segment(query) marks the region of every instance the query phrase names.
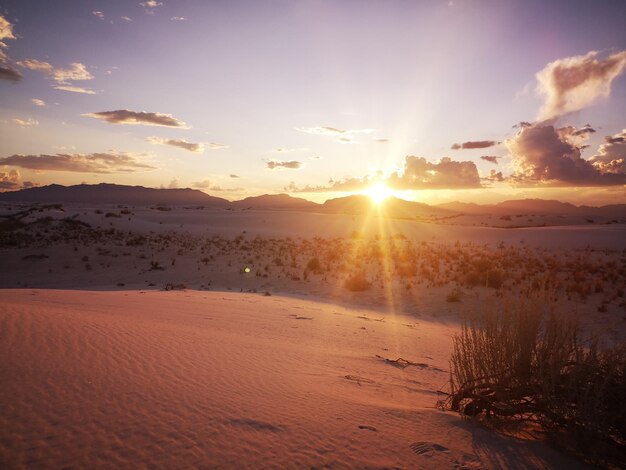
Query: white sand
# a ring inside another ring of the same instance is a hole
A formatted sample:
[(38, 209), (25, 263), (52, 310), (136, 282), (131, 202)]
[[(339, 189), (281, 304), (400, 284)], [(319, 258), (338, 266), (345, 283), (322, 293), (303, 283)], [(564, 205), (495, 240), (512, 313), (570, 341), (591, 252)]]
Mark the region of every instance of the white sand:
[[(201, 467), (240, 468), (580, 468), (579, 464), (535, 442), (502, 437), (463, 421), (456, 415), (435, 410), (436, 392), (447, 383), (447, 362), (456, 325), (418, 320), (414, 317), (384, 315), (292, 298), (210, 292), (105, 292), (30, 290), (0, 290), (0, 466), (4, 468), (70, 468), (74, 467), (177, 468)], [(425, 365), (399, 369), (376, 357), (402, 358)]]

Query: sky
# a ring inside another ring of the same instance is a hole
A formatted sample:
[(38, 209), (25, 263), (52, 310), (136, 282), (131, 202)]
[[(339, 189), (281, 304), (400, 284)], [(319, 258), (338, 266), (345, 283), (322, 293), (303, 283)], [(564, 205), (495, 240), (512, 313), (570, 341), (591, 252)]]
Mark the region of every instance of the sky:
[(229, 199), (284, 192), (316, 201), (362, 192), (374, 184), (385, 185), (399, 197), (430, 203), (460, 201), (486, 203), (516, 198), (539, 197), (595, 205), (626, 202), (626, 2), (619, 0), (576, 1), (451, 0), (248, 0), (94, 0), (70, 1), (3, 0), (0, 4), (0, 191), (50, 184), (112, 183), (162, 187), (190, 187)]

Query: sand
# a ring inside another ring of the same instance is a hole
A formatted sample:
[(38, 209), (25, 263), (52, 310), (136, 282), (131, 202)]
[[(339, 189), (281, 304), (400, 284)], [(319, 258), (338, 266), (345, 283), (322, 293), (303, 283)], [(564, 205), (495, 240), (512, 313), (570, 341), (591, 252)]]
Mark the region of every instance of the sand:
[[(152, 468), (218, 467), (227, 468), (582, 468), (579, 464), (536, 442), (499, 436), (435, 408), (437, 392), (447, 381), (447, 359), (456, 325), (399, 315), (381, 317), (379, 312), (348, 309), (325, 303), (283, 297), (211, 292), (112, 292), (29, 290), (3, 290), (1, 294), (0, 363), (0, 462), (3, 468), (147, 467)], [(420, 364), (402, 369), (382, 360), (401, 358)]]
[[(457, 226), (370, 217), (261, 211), (217, 211), (182, 208), (163, 211), (147, 207), (124, 208), (69, 205), (35, 209), (15, 224), (0, 226), (0, 453), (1, 468), (363, 468), (585, 468), (582, 464), (548, 447), (539, 433), (503, 435), (435, 407), (447, 386), (452, 339), (465, 315), (533, 295), (543, 296), (547, 305), (580, 317), (584, 330), (617, 344), (626, 338), (625, 268), (626, 231), (625, 224), (556, 226), (510, 229), (482, 226)], [(368, 280), (366, 291), (348, 290), (346, 281), (359, 272)], [(16, 213), (17, 207), (2, 206), (0, 214)], [(398, 358), (416, 364), (399, 368)]]

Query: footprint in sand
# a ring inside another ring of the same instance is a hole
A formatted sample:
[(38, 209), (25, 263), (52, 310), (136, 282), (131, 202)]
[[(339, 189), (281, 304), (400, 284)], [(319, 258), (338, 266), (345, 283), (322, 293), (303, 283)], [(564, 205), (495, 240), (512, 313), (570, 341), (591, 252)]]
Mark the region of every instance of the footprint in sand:
[(450, 468), (471, 470), (483, 468), (480, 458), (475, 455), (453, 450), (439, 444), (430, 442), (415, 442), (410, 445), (411, 450), (419, 456), (427, 458), (431, 460), (432, 466), (444, 465)]
[(300, 320), (313, 320), (313, 317), (309, 317), (301, 316), (293, 314), (290, 314), (289, 317), (293, 319)]
[(372, 384), (376, 383), (372, 380), (367, 378), (357, 376), (349, 375), (345, 375), (344, 378), (350, 381), (356, 382), (360, 387), (362, 383), (370, 384)]

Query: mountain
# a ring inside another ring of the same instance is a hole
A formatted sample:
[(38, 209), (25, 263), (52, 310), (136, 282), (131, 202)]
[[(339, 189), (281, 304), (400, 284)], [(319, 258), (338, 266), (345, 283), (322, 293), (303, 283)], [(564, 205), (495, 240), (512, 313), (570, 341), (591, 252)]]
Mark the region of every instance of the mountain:
[(51, 203), (119, 204), (132, 205), (198, 205), (218, 207), (225, 207), (229, 204), (228, 200), (212, 196), (198, 190), (190, 189), (163, 189), (147, 188), (140, 186), (128, 186), (102, 183), (95, 185), (84, 184), (72, 186), (53, 185), (31, 188), (18, 191), (0, 193), (0, 201)]
[(626, 217), (626, 204), (616, 204), (597, 207), (587, 206), (579, 206), (554, 200), (532, 199), (525, 199), (521, 200), (509, 200), (493, 205), (482, 205), (471, 203), (465, 203), (457, 201), (437, 205), (436, 207), (468, 215), (517, 215), (522, 214), (555, 215), (598, 216), (610, 218), (617, 218)]
[(265, 195), (249, 197), (238, 201), (233, 201), (230, 205), (231, 208), (244, 210), (248, 209), (259, 210), (282, 210), (307, 211), (319, 209), (320, 205), (302, 198), (293, 197), (286, 194), (277, 194), (275, 195)]
[(192, 189), (161, 189), (101, 183), (96, 185), (83, 184), (72, 186), (52, 185), (32, 188), (16, 191), (0, 193), (0, 202), (63, 203), (146, 205), (188, 205), (245, 210), (285, 210), (358, 215), (375, 212), (388, 217), (411, 219), (423, 217), (446, 217), (460, 214), (473, 215), (492, 215), (496, 216), (530, 214), (563, 216), (602, 217), (609, 219), (626, 218), (626, 204), (617, 204), (598, 207), (579, 206), (554, 200), (533, 199), (511, 200), (492, 205), (482, 205), (457, 201), (433, 206), (422, 203), (390, 197), (378, 207), (367, 195), (354, 195), (327, 200), (324, 204), (317, 204), (302, 198), (298, 198), (283, 194), (256, 196), (233, 202)]
[(458, 201), (455, 201), (447, 203), (442, 203), (434, 206), (440, 208), (454, 212), (471, 215), (478, 214), (483, 214), (490, 213), (494, 206), (490, 205), (481, 205), (473, 203), (465, 203)]
[(321, 212), (330, 213), (339, 213), (357, 215), (368, 213), (374, 211), (379, 211), (380, 213), (389, 217), (398, 218), (437, 217), (452, 215), (454, 212), (444, 208), (440, 208), (421, 203), (390, 197), (378, 207), (368, 196), (362, 195), (353, 195), (350, 196), (327, 200), (321, 207)]
[(521, 213), (526, 214), (530, 213), (535, 214), (548, 214), (571, 215), (581, 215), (578, 207), (572, 204), (554, 200), (532, 199), (524, 199), (522, 200), (509, 200), (496, 204), (495, 207), (499, 209), (517, 214)]

